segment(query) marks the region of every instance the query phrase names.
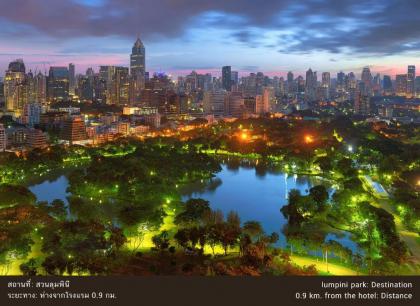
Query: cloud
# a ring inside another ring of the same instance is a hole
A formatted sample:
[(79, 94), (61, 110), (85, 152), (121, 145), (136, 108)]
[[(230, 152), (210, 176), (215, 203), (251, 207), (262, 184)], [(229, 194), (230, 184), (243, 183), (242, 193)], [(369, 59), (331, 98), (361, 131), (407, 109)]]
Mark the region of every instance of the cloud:
[[(186, 0), (36, 0), (3, 1), (0, 13), (0, 20), (16, 27), (0, 34), (13, 38), (36, 34), (48, 36), (58, 41), (83, 37), (98, 37), (111, 36), (132, 38), (138, 35), (149, 40), (185, 37), (190, 29), (221, 28), (230, 32), (232, 40), (252, 47), (262, 47), (276, 49), (283, 53), (307, 53), (323, 51), (335, 54), (350, 53), (389, 55), (420, 50), (420, 13), (420, 0), (385, 0), (381, 1), (365, 0), (308, 0), (304, 1), (282, 0), (216, 0), (208, 1)], [(285, 32), (274, 41), (260, 40), (268, 33), (279, 31)]]

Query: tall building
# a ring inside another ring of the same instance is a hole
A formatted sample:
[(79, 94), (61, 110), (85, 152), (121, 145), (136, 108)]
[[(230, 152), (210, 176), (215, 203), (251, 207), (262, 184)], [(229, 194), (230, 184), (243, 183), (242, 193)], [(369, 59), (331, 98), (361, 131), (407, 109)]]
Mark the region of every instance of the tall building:
[(70, 63), (68, 68), (69, 74), (69, 93), (72, 95), (74, 95), (76, 91), (76, 80), (75, 69), (75, 65), (72, 63)]
[(271, 89), (265, 88), (264, 87), (262, 95), (257, 95), (256, 98), (255, 103), (256, 113), (261, 115), (269, 112), (270, 110), (270, 99), (272, 95)]
[(132, 52), (130, 56), (130, 74), (134, 82), (133, 84), (134, 86), (133, 90), (137, 100), (137, 98), (140, 94), (141, 89), (143, 89), (145, 84), (145, 80), (146, 76), (145, 75), (146, 71), (145, 60), (146, 53), (144, 43), (138, 37), (132, 48)]
[(130, 96), (130, 84), (129, 69), (126, 67), (115, 67), (115, 72), (112, 84), (112, 104), (121, 105), (128, 105)]
[(103, 93), (107, 104), (112, 104), (113, 102), (113, 82), (115, 74), (115, 66), (100, 66), (99, 75), (99, 77), (100, 81), (104, 83), (105, 88)]
[(406, 96), (407, 90), (407, 74), (399, 74), (397, 75), (396, 76), (396, 87), (395, 89), (396, 95), (401, 96)]
[(226, 106), (227, 112), (230, 116), (237, 117), (241, 117), (243, 114), (245, 110), (244, 101), (244, 99), (241, 92), (231, 92), (227, 94), (226, 99)]
[(317, 75), (316, 72), (313, 72), (312, 69), (309, 69), (306, 73), (305, 93), (305, 100), (309, 102), (316, 100), (317, 79)]
[(28, 100), (28, 88), (26, 82), (25, 70), (25, 66), (23, 60), (19, 59), (10, 63), (6, 72), (4, 79), (4, 94), (6, 110), (13, 112), (18, 116), (20, 116), (23, 106)]
[(385, 95), (391, 95), (393, 92), (391, 77), (388, 75), (384, 75), (383, 78), (382, 82), (383, 84), (383, 90)]
[(287, 90), (288, 94), (293, 94), (295, 92), (294, 79), (294, 75), (292, 71), (289, 71), (287, 74)]
[(361, 79), (364, 84), (364, 91), (362, 94), (370, 96), (372, 95), (372, 84), (373, 78), (369, 67), (364, 67), (362, 71)]
[(33, 101), (44, 105), (46, 105), (47, 101), (47, 79), (45, 75), (40, 72), (34, 77), (34, 92), (35, 100)]
[(238, 71), (231, 71), (231, 84), (235, 86), (239, 84), (239, 75)]
[(85, 124), (82, 118), (78, 116), (77, 117), (73, 117), (69, 118), (63, 122), (63, 124), (61, 132), (60, 139), (67, 141), (71, 144), (75, 142), (77, 142), (82, 141), (87, 139), (87, 136)]
[(418, 99), (420, 96), (420, 76), (417, 76), (415, 79), (415, 94)]
[(232, 83), (232, 77), (231, 66), (226, 66), (222, 67), (222, 83), (223, 89), (225, 89), (227, 91), (231, 91)]
[(48, 98), (50, 102), (54, 101), (58, 101), (67, 100), (69, 95), (69, 69), (66, 67), (55, 67), (51, 66), (49, 70), (48, 83), (47, 90), (48, 94)]
[(24, 105), (24, 106), (22, 118), (22, 123), (26, 124), (32, 127), (40, 123), (40, 118), (42, 110), (41, 104), (37, 103), (28, 103)]
[(359, 92), (356, 97), (354, 103), (354, 109), (355, 113), (361, 115), (365, 115), (365, 116), (370, 114), (370, 98), (368, 95), (364, 94), (361, 92)]
[(415, 95), (415, 82), (416, 74), (415, 67), (414, 65), (410, 65), (408, 66), (407, 77), (407, 85), (406, 96), (409, 98), (413, 98)]
[(203, 103), (204, 113), (207, 115), (213, 115), (216, 117), (223, 117), (225, 114), (225, 96), (226, 96), (225, 92), (221, 91), (210, 91), (204, 93)]
[(0, 152), (5, 150), (6, 148), (6, 144), (7, 138), (5, 129), (3, 125), (4, 124), (0, 124)]
[(329, 72), (323, 72), (322, 75), (322, 81), (321, 85), (322, 93), (322, 97), (325, 99), (329, 99), (330, 95), (331, 80)]

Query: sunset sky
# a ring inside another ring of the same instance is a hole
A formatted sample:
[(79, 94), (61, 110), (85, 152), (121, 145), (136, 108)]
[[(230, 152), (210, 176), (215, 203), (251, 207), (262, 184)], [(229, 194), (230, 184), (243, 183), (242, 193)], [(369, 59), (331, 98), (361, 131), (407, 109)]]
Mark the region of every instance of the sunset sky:
[(384, 0), (380, 1), (334, 0), (311, 0), (305, 1), (283, 0), (152, 0), (0, 0), (0, 76), (4, 75), (8, 63), (17, 58), (23, 58), (28, 69), (45, 70), (51, 65), (66, 65), (70, 62), (75, 63), (77, 71), (84, 73), (87, 67), (96, 68), (100, 65), (129, 65), (129, 53), (138, 34), (146, 46), (146, 65), (149, 72), (161, 71), (176, 75), (189, 73), (193, 69), (219, 76), (222, 65), (230, 65), (242, 74), (261, 71), (271, 75), (283, 76), (290, 70), (302, 75), (309, 67), (320, 72), (354, 71), (359, 76), (363, 66), (369, 65), (373, 71), (391, 75), (406, 71), (406, 65), (413, 64), (420, 67), (420, 0)]

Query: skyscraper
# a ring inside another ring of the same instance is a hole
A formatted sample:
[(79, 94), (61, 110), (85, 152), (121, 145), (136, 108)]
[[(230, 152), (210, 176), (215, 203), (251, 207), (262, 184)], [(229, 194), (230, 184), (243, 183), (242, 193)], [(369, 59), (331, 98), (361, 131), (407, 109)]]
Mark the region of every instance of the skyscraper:
[(75, 94), (76, 84), (75, 69), (75, 65), (72, 63), (70, 63), (68, 68), (69, 72), (69, 93), (73, 95)]
[(383, 90), (385, 95), (391, 95), (392, 93), (392, 84), (391, 77), (388, 75), (384, 75), (383, 78)]
[(204, 113), (207, 114), (212, 114), (216, 117), (223, 117), (225, 114), (225, 101), (226, 93), (222, 91), (209, 91), (204, 93), (203, 103)]
[(364, 91), (362, 94), (370, 96), (372, 93), (372, 82), (373, 78), (369, 67), (364, 67), (362, 72), (361, 79), (364, 84)]
[(355, 113), (361, 115), (365, 115), (365, 116), (370, 114), (370, 97), (366, 95), (361, 92), (359, 92), (355, 99), (354, 104), (354, 109)]
[(137, 98), (139, 96), (140, 92), (144, 87), (145, 81), (145, 59), (146, 53), (144, 43), (138, 37), (132, 48), (132, 52), (130, 56), (130, 74), (134, 82), (134, 94)]
[(323, 72), (322, 75), (322, 86), (321, 84), (322, 90), (322, 94), (323, 98), (328, 99), (329, 99), (329, 94), (331, 85), (331, 81), (330, 74), (329, 72)]
[(226, 66), (222, 67), (222, 83), (223, 89), (228, 90), (226, 91), (231, 91), (232, 81), (232, 77), (231, 66)]
[(49, 101), (67, 100), (69, 93), (69, 69), (66, 67), (50, 67), (49, 71), (48, 82), (48, 86), (47, 88)]
[(317, 77), (316, 72), (313, 72), (310, 68), (306, 73), (305, 93), (305, 100), (310, 102), (316, 100), (316, 93), (317, 81)]
[(407, 90), (407, 74), (398, 74), (400, 75), (396, 75), (396, 95), (401, 96), (406, 96)]
[(19, 59), (10, 63), (6, 72), (4, 80), (4, 91), (6, 110), (14, 112), (18, 117), (23, 109), (23, 104), (27, 103), (28, 97), (28, 93), (26, 83), (25, 66), (23, 60)]
[(407, 79), (407, 85), (406, 96), (409, 98), (413, 98), (415, 95), (415, 78), (416, 76), (415, 67), (414, 65), (410, 65), (408, 66)]

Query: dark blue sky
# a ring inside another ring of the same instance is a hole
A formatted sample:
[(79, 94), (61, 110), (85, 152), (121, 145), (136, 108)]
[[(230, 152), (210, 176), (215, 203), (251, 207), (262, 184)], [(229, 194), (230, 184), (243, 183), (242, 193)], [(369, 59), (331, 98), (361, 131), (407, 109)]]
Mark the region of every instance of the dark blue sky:
[(393, 74), (405, 70), (408, 64), (416, 64), (420, 52), (420, 0), (384, 0), (380, 1), (362, 0), (310, 0), (306, 1), (280, 0), (95, 0), (0, 0), (0, 76), (4, 73), (8, 62), (16, 58), (23, 58), (30, 69), (42, 69), (51, 65), (61, 65), (74, 62), (79, 72), (103, 64), (128, 65), (128, 56), (134, 41), (139, 34), (147, 48), (147, 68), (151, 71), (164, 71), (174, 74), (184, 74), (193, 69), (218, 73), (222, 65), (231, 65), (240, 72), (259, 71), (282, 75), (290, 69), (300, 73), (310, 67), (315, 70), (334, 72), (340, 70), (360, 72), (363, 66), (370, 65), (374, 71)]

